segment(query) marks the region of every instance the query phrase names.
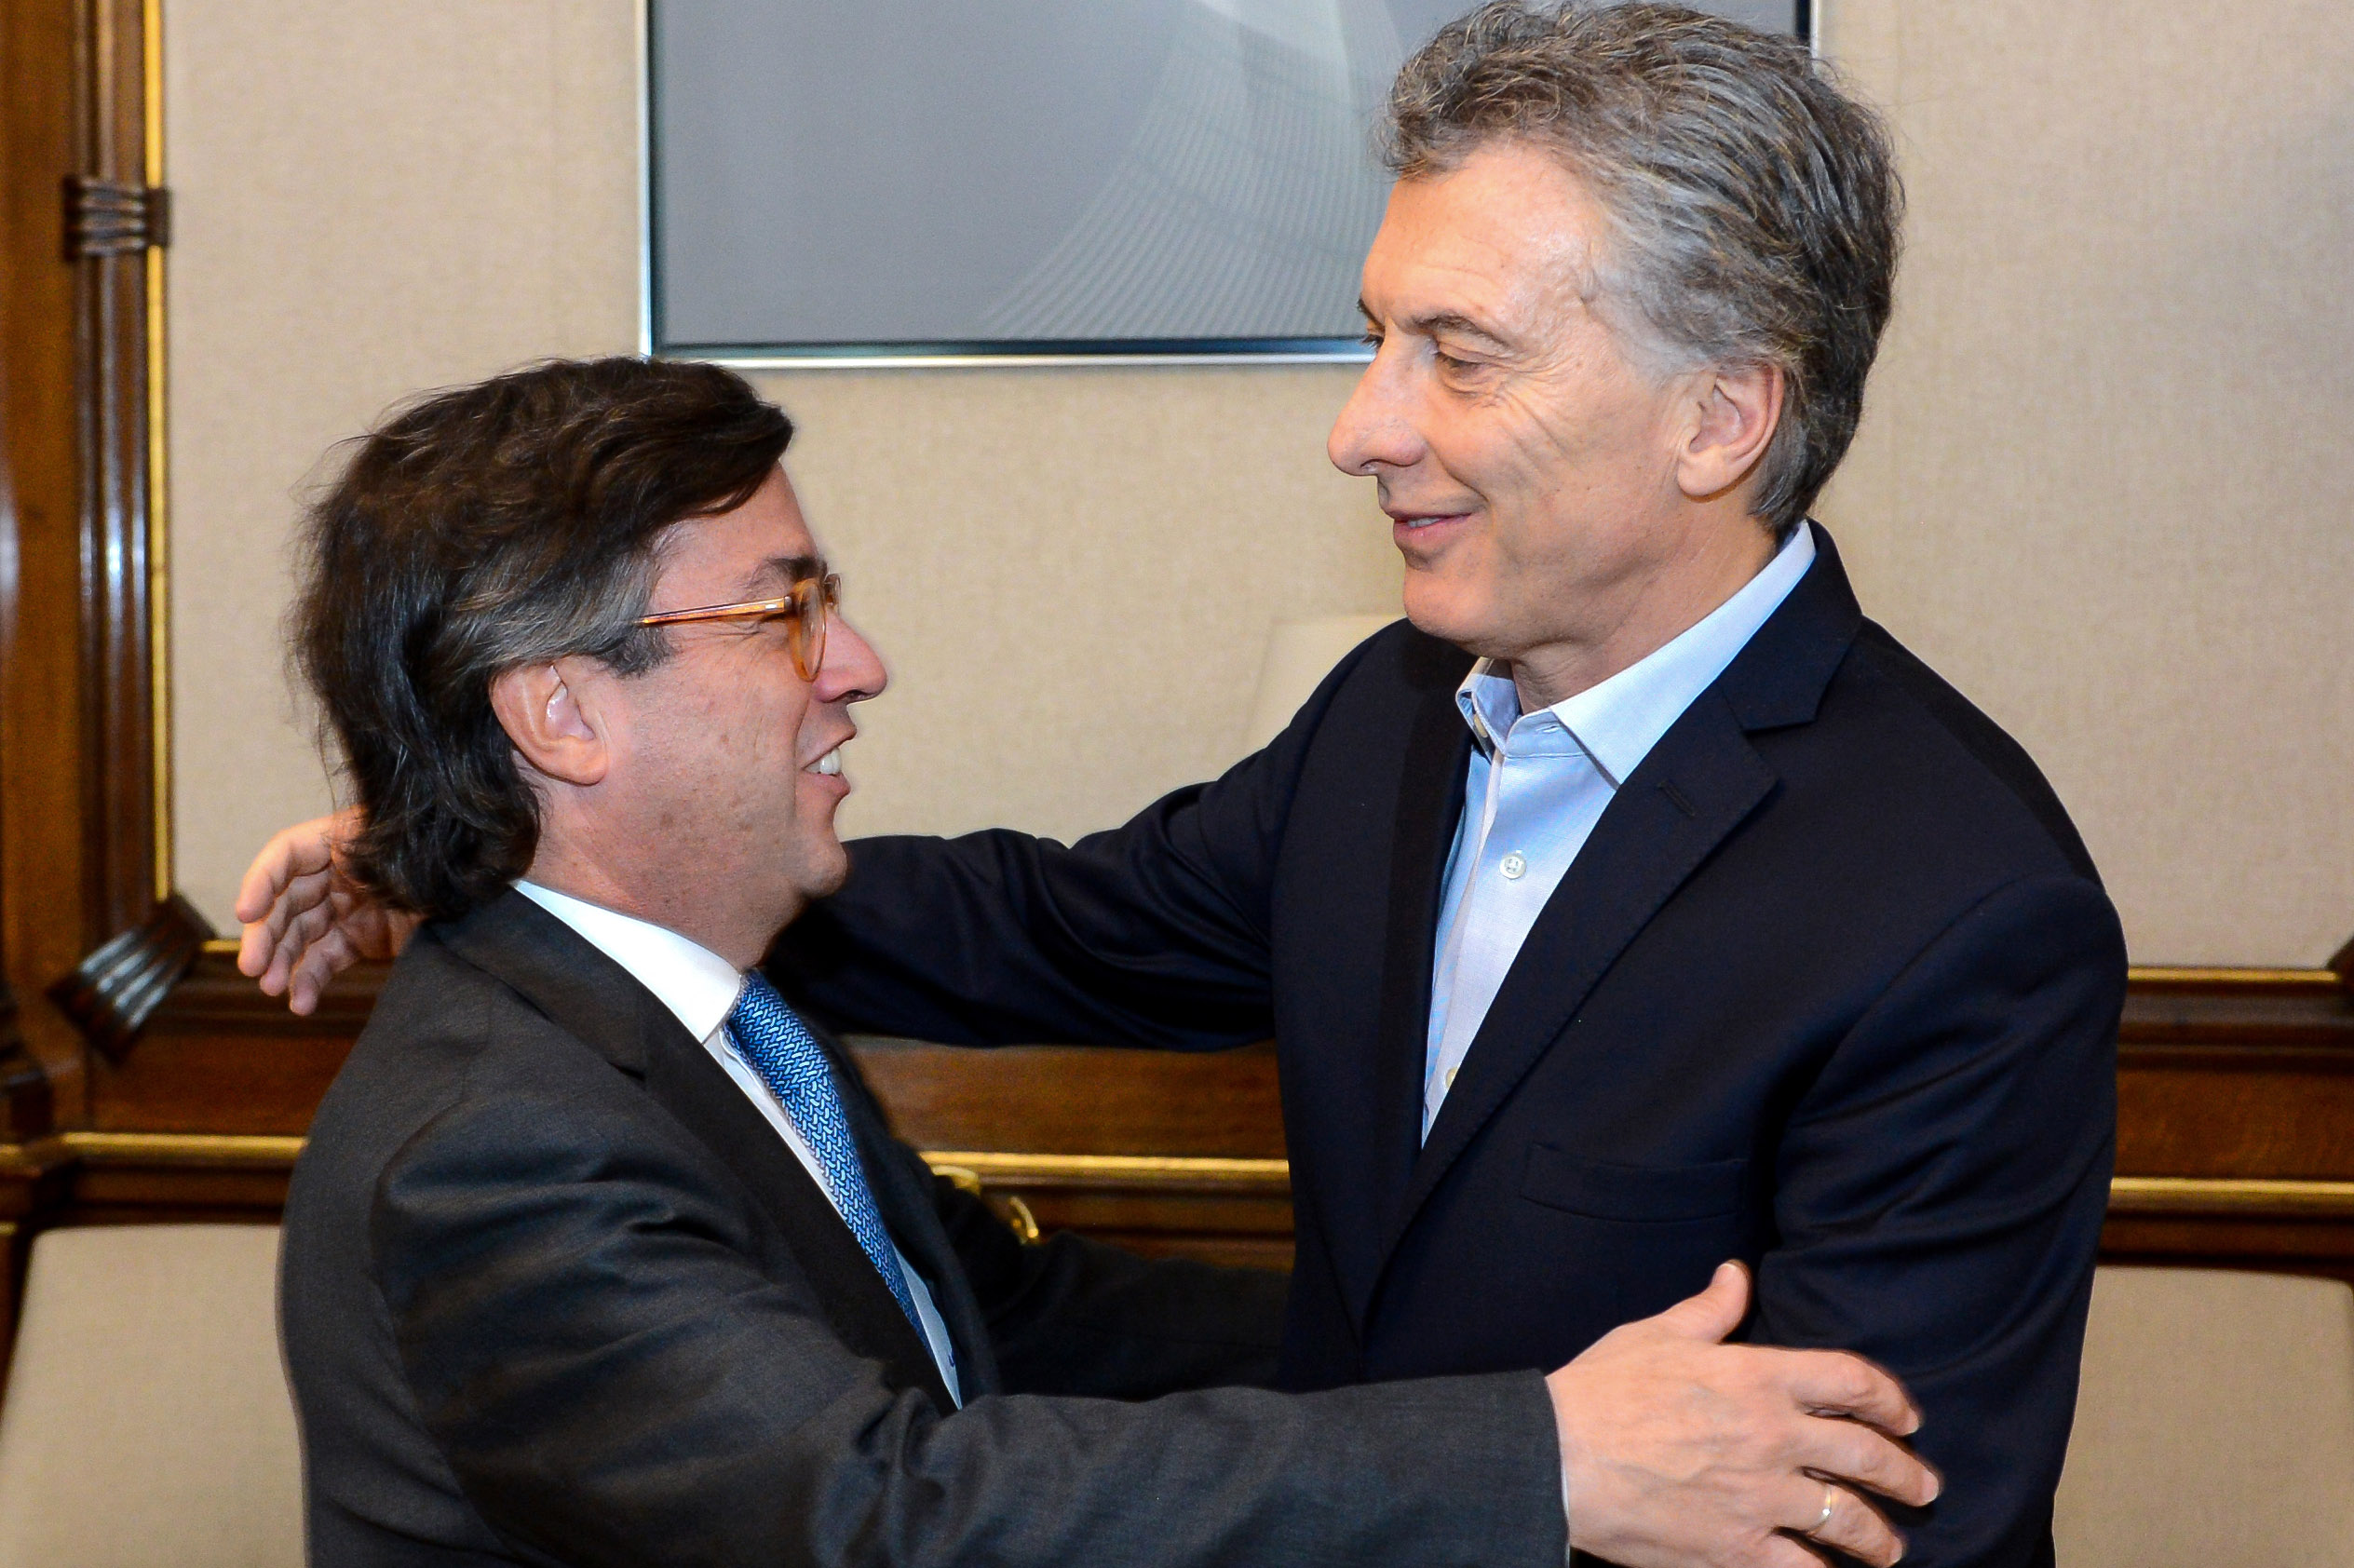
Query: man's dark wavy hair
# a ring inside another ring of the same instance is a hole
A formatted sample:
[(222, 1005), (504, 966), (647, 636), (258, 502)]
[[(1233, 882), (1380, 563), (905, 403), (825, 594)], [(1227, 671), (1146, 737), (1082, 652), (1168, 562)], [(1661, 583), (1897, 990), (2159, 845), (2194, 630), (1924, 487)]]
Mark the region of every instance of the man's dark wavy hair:
[(646, 612), (661, 536), (673, 523), (743, 505), (775, 468), (793, 432), (789, 419), (737, 375), (713, 365), (616, 358), (545, 362), (408, 403), (358, 442), (345, 468), (304, 518), (303, 579), (291, 627), (296, 664), (319, 700), (366, 827), (346, 851), (349, 873), (386, 905), (436, 917), (454, 917), (492, 898), (530, 867), (540, 830), (540, 804), (491, 707), (490, 684), (505, 669), (570, 655), (592, 656), (625, 675), (643, 673), (669, 656), (665, 633), (634, 624)]

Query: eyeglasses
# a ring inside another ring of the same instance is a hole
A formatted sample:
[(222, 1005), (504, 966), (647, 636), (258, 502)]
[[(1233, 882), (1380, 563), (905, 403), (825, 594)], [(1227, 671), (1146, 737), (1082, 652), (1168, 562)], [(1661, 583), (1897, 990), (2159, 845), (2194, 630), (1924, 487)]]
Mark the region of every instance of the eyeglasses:
[(841, 610), (841, 578), (823, 570), (821, 562), (818, 574), (794, 581), (785, 597), (665, 612), (640, 616), (638, 626), (661, 627), (700, 623), (787, 621), (790, 651), (796, 669), (804, 681), (814, 681), (822, 664), (828, 621)]

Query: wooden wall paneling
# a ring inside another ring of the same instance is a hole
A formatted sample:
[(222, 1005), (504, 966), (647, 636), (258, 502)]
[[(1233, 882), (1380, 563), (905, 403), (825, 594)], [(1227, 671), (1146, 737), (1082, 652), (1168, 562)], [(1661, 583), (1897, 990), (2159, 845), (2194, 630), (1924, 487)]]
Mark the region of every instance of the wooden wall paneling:
[[(2104, 1250), (2112, 1262), (2215, 1264), (2354, 1276), (2354, 993), (2332, 974), (2139, 971), (2120, 1031), (2118, 1175)], [(853, 1045), (902, 1133), (943, 1166), (970, 1170), (994, 1193), (1021, 1197), (1043, 1226), (1077, 1228), (1154, 1251), (1278, 1266), (1290, 1256), (1291, 1215), (1273, 1054), (1265, 1046), (1213, 1056), (1043, 1046), (983, 1051), (865, 1038)], [(207, 953), (151, 1021), (136, 1053), (92, 1068), (104, 1115), (68, 1141), (169, 1133), (131, 1186), (118, 1175), (74, 1177), (72, 1201), (116, 1214), (132, 1202), (216, 1201), (217, 1172), (175, 1187), (179, 1164), (210, 1150), (291, 1149), (367, 1015), (386, 970), (363, 966), (331, 990), (318, 1015), (296, 1021), (236, 973), (226, 953)]]
[[(1261, 1266), (1289, 1266), (1292, 1224), (1273, 1049), (1265, 1046), (1210, 1055), (1047, 1046), (981, 1051), (893, 1040), (855, 1039), (852, 1046), (902, 1134), (947, 1168), (972, 1171), (993, 1195), (1021, 1198), (1045, 1227), (1081, 1229), (1152, 1251)], [(291, 1163), (301, 1135), (370, 1012), (387, 968), (365, 965), (342, 978), (309, 1019), (295, 1019), (236, 971), (229, 953), (206, 952), (142, 1029), (136, 1050), (118, 1061), (94, 1060), (89, 1125), (54, 1144), (70, 1168), (54, 1207), (63, 1218), (158, 1216), (219, 1206), (221, 1159)]]
[(2344, 973), (2322, 971), (2260, 976), (2208, 971), (2145, 971), (2130, 994), (2119, 1043), (2117, 1178), (2104, 1239), (2104, 1256), (2116, 1262), (2252, 1267), (2354, 1278), (2354, 993)]
[(13, 1006), (0, 1045), (0, 1233), (7, 1240), (0, 1313), (13, 1316), (15, 1273), (31, 1233), (66, 1211), (80, 1166), (51, 1133), (88, 1119), (93, 1044), (119, 1051), (136, 1033), (135, 1010), (159, 1004), (207, 933), (167, 890), (159, 718), (156, 466), (160, 363), (149, 351), (161, 328), (159, 127), (155, 117), (158, 0), (11, 0), (0, 19), (0, 964)]
[[(54, 1093), (56, 1114), (71, 1116), (80, 1106), (83, 1038), (43, 994), (86, 953), (82, 850), (81, 584), (77, 267), (67, 258), (62, 192), (82, 163), (77, 101), (81, 80), (81, 7), (72, 0), (13, 0), (0, 10), (0, 498), (7, 569), (0, 572), (0, 961), (19, 1008), (14, 1024)], [(27, 1106), (31, 1126), (11, 1106), (18, 1137), (41, 1131), (41, 1106)]]
[(52, 1102), (26, 1091), (10, 1096), (8, 1121), (20, 1139), (53, 1116), (70, 1125), (87, 1115), (89, 1048), (120, 1053), (209, 934), (184, 901), (169, 899), (160, 775), (157, 593), (159, 399), (163, 217), (156, 92), (158, 0), (21, 0), (6, 10), (7, 95), (6, 398), (10, 558), (0, 620), (0, 932), (23, 1036), (44, 1074)]
[(296, 1018), (236, 970), (232, 953), (205, 952), (146, 1024), (134, 1049), (117, 1061), (99, 1060), (91, 1063), (90, 1129), (108, 1132), (298, 1136), (307, 1129), (314, 1111), (370, 1013), (388, 966), (362, 966), (331, 988), (310, 1018)]
[(1025, 1047), (980, 1051), (860, 1036), (852, 1041), (866, 1077), (888, 1104), (900, 1135), (922, 1148), (1009, 1150), (1043, 1155), (1143, 1154), (1170, 1156), (1280, 1159), (1285, 1150), (1272, 1044), (1207, 1054), (1075, 1047)]
[(1292, 1257), (1292, 1218), (1273, 1045), (1210, 1054), (1076, 1047), (1021, 1047), (981, 1050), (858, 1037), (850, 1043), (869, 1081), (887, 1105), (898, 1131), (941, 1168), (968, 1170), (992, 1193), (1020, 1198), (1041, 1228), (1076, 1230), (1156, 1255), (1180, 1254), (1217, 1263), (1288, 1270)]
[(149, 341), (151, 266), (160, 267), (146, 220), (150, 164), (145, 6), (138, 0), (85, 0), (78, 115), (81, 159), (68, 188), (67, 249), (77, 269), (77, 369), (81, 479), (81, 701), (83, 715), (84, 953), (146, 923), (166, 885), (157, 823), (151, 477)]
[(168, 683), (162, 662), (166, 520), (163, 506), (163, 286), (169, 198), (162, 184), (159, 0), (85, 0), (82, 165), (68, 185), (67, 247), (80, 271), (77, 378), (82, 477), (81, 665), (85, 957), (50, 993), (101, 1056), (116, 1060), (129, 1051), (142, 1022), (185, 972), (211, 931), (194, 907), (171, 891), (166, 777)]

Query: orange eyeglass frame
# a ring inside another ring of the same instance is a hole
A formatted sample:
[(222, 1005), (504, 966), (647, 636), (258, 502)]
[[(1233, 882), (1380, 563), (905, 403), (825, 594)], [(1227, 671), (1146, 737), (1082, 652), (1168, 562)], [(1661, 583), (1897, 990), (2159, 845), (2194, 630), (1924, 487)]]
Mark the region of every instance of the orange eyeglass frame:
[(841, 576), (822, 572), (795, 581), (784, 597), (656, 613), (641, 616), (636, 624), (646, 627), (668, 627), (692, 624), (788, 619), (789, 648), (796, 669), (804, 681), (814, 681), (822, 665), (828, 621), (841, 610)]

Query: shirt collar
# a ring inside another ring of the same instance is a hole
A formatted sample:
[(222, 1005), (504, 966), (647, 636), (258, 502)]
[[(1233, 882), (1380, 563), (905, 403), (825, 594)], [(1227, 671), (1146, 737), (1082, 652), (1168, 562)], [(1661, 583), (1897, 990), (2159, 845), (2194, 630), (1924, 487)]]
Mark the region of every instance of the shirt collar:
[[(1818, 554), (1810, 524), (1803, 520), (1765, 567), (1715, 611), (1634, 665), (1549, 709), (1614, 788), (1630, 776), (1679, 717), (1717, 679), (1803, 577)], [(1514, 682), (1489, 658), (1476, 662), (1457, 690), (1457, 704), (1476, 737), (1492, 750), (1522, 717)]]
[(706, 1041), (732, 1010), (743, 984), (743, 976), (723, 957), (671, 930), (522, 880), (515, 887), (623, 967), (672, 1012), (693, 1038)]

